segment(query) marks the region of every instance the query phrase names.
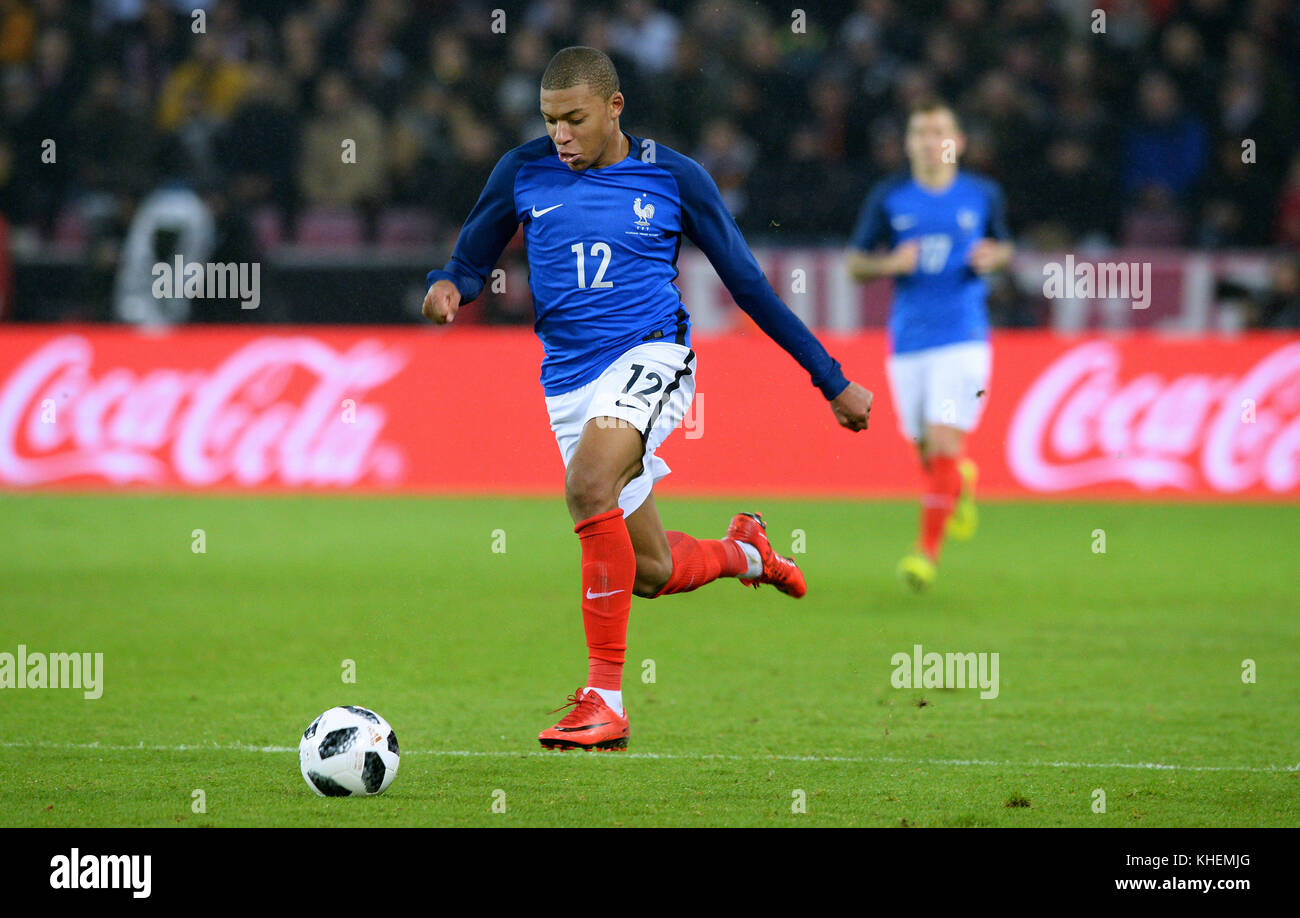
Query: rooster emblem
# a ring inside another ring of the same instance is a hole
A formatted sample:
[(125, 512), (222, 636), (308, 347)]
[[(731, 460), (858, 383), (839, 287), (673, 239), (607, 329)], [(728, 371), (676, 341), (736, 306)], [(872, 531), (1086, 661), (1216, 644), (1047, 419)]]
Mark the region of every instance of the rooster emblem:
[(653, 204), (647, 204), (643, 206), (641, 197), (637, 197), (634, 202), (634, 211), (638, 218), (637, 223), (638, 226), (650, 226), (649, 222), (655, 213), (655, 208)]

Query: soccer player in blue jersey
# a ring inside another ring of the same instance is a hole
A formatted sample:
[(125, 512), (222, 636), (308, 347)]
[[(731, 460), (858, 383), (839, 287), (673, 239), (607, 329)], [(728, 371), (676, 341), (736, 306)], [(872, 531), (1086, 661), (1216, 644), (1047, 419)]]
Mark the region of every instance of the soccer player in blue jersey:
[(985, 275), (1007, 266), (1014, 253), (1006, 222), (1003, 196), (996, 183), (957, 168), (965, 141), (953, 110), (941, 101), (918, 104), (909, 114), (905, 145), (911, 171), (883, 180), (869, 192), (852, 234), (846, 267), (857, 281), (892, 276), (896, 287), (889, 325), (890, 354), (886, 367), (902, 433), (916, 444), (927, 480), (916, 550), (899, 561), (898, 573), (905, 583), (920, 591), (934, 581), (944, 534), (963, 540), (974, 535), (976, 466), (963, 452), (965, 436), (976, 427), (986, 401), (991, 365)]
[(525, 234), (537, 333), (545, 346), (541, 375), (548, 412), (566, 468), (565, 497), (581, 545), (581, 604), (588, 651), (588, 681), (568, 699), (574, 710), (538, 737), (545, 748), (625, 749), (630, 729), (620, 690), (632, 593), (649, 598), (693, 590), (724, 575), (756, 587), (765, 582), (796, 598), (806, 594), (805, 579), (793, 560), (774, 553), (758, 513), (736, 514), (723, 540), (702, 540), (664, 529), (650, 491), (670, 470), (655, 451), (688, 410), (695, 388), (696, 356), (690, 345), (690, 319), (674, 281), (683, 236), (702, 249), (740, 306), (808, 372), (841, 426), (856, 432), (867, 427), (872, 394), (844, 376), (838, 363), (770, 288), (708, 173), (696, 162), (666, 147), (626, 133), (619, 127), (624, 100), (613, 63), (598, 49), (571, 46), (555, 54), (542, 77), (540, 99), (548, 135), (511, 150), (499, 161), (459, 235), (451, 260), (443, 270), (430, 271), (423, 315), (438, 323), (452, 322), (460, 306), (477, 298), (500, 254), (522, 222)]

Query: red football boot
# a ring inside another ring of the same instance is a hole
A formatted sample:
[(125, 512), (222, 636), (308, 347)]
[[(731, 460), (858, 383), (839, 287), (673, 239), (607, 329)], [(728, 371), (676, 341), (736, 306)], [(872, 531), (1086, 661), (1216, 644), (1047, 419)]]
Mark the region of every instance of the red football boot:
[(804, 575), (792, 559), (778, 555), (771, 546), (766, 534), (766, 525), (759, 513), (739, 513), (733, 518), (726, 534), (726, 538), (748, 543), (757, 549), (761, 557), (763, 570), (760, 577), (753, 579), (740, 578), (741, 584), (757, 588), (760, 584), (771, 584), (782, 592), (795, 598), (802, 598), (807, 591)]
[(550, 713), (555, 713), (571, 705), (576, 706), (553, 727), (541, 732), (537, 738), (544, 748), (552, 749), (621, 750), (626, 748), (630, 731), (626, 711), (621, 715), (610, 708), (596, 691), (588, 690), (584, 695), (581, 686), (568, 699), (567, 704)]

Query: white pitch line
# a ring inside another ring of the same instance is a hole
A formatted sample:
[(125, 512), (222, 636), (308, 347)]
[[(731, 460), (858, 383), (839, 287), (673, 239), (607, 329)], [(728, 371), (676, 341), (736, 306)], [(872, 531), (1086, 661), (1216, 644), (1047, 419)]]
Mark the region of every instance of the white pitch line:
[[(1129, 763), (1115, 762), (1097, 763), (1058, 761), (1009, 761), (888, 757), (863, 757), (796, 755), (677, 754), (669, 753), (611, 752), (610, 754), (589, 757), (604, 760), (620, 760), (631, 759), (705, 761), (712, 760), (744, 762), (815, 762), (854, 764), (891, 764), (954, 767), (1119, 769), (1206, 772), (1283, 773), (1300, 771), (1300, 764), (1292, 766), (1187, 765), (1156, 763)], [(227, 751), (270, 753), (293, 753), (298, 747), (278, 746), (260, 746), (248, 744), (118, 745), (94, 743), (0, 742), (0, 748), (27, 748), (99, 750), (116, 752), (143, 751), (170, 752)], [(443, 750), (403, 750), (402, 755), (426, 755), (440, 757), (463, 757), (573, 759), (581, 756), (539, 750), (501, 751)]]

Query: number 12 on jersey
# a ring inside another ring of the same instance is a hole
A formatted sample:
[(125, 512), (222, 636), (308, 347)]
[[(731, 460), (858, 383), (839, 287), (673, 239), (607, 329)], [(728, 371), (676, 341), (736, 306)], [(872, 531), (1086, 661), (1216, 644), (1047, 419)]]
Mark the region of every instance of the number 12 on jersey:
[[(591, 254), (593, 258), (604, 255), (590, 287), (595, 288), (613, 288), (613, 281), (605, 281), (603, 278), (609, 265), (612, 253), (608, 243), (598, 242), (591, 245)], [(584, 248), (582, 243), (576, 243), (570, 248), (577, 255), (577, 266), (578, 288), (587, 288), (585, 277)]]

